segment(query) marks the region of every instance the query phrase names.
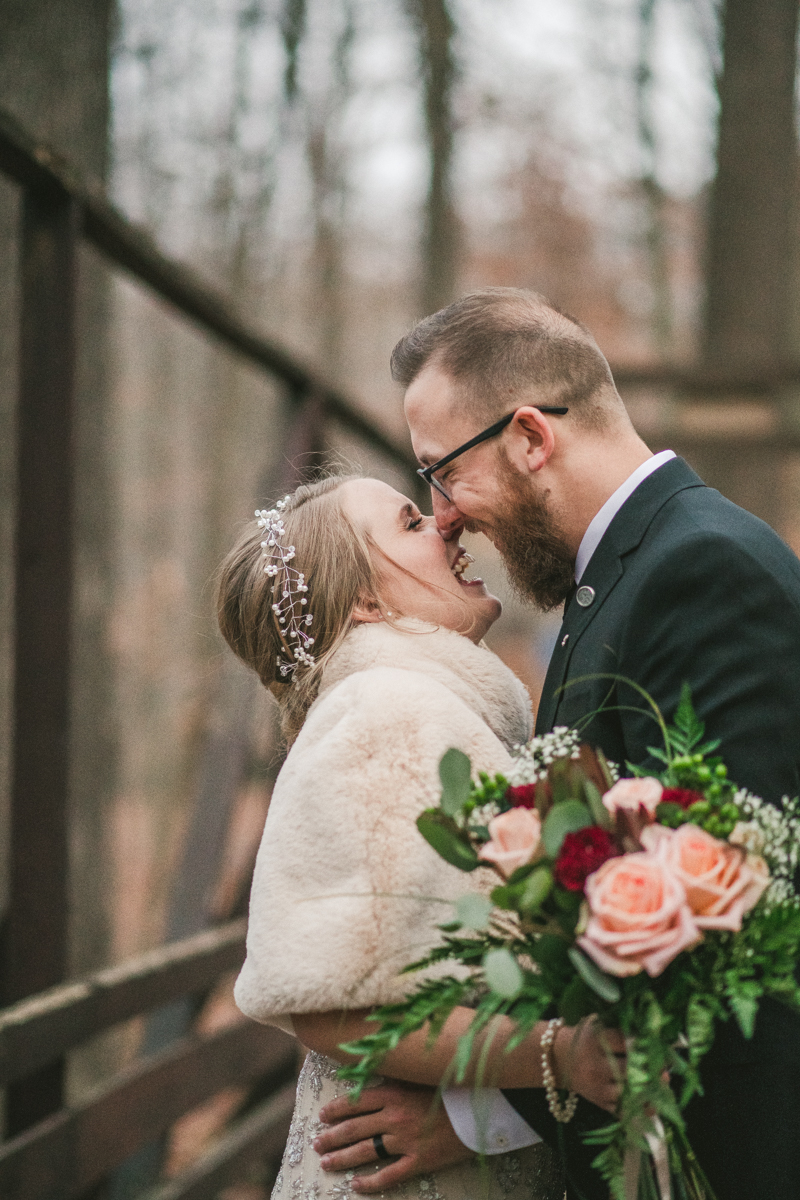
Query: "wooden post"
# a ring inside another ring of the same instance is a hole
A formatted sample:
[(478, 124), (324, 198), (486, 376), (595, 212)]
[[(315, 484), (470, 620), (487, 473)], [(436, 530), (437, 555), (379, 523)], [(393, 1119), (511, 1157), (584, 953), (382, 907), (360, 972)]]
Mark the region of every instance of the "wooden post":
[[(76, 208), (68, 194), (55, 187), (27, 191), (23, 204), (21, 238), (21, 295), (15, 563), (14, 730), (10, 848), (10, 898), (4, 933), (2, 987), (6, 1005), (60, 982), (66, 973), (68, 926), (68, 837), (67, 830), (71, 672), (70, 648), (73, 581), (73, 428)], [(7, 1102), (8, 1134), (16, 1134), (61, 1106), (63, 1067), (60, 1061), (9, 1087)]]

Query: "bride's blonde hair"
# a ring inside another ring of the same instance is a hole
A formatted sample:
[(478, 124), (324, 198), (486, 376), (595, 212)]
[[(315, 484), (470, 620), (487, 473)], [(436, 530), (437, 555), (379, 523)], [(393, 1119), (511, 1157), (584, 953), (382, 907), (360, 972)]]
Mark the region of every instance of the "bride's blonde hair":
[(272, 608), (274, 580), (265, 574), (262, 542), (264, 535), (255, 520), (249, 522), (238, 542), (221, 565), (217, 593), (217, 613), (220, 630), (231, 649), (275, 696), (280, 706), (282, 730), (289, 744), (295, 739), (316, 696), (323, 668), (353, 625), (352, 613), (357, 605), (379, 604), (379, 578), (370, 537), (350, 521), (341, 505), (341, 487), (359, 475), (339, 475), (301, 486), (289, 497), (281, 513), (286, 535), (281, 541), (296, 547), (292, 565), (305, 575), (307, 609), (313, 616), (312, 626), (314, 666), (297, 668), (294, 680), (281, 677), (279, 663), (287, 661)]

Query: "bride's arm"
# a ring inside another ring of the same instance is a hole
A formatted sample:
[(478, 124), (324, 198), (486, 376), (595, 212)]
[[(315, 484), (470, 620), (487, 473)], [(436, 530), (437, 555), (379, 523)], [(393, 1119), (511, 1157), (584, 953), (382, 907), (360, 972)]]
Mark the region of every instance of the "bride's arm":
[[(624, 1054), (624, 1040), (619, 1032), (590, 1026), (570, 1027), (559, 1027), (552, 1048), (552, 1063), (558, 1086), (570, 1088), (600, 1107), (613, 1111), (619, 1098), (621, 1071), (617, 1055)], [(517, 1027), (510, 1018), (499, 1017), (477, 1037), (464, 1083), (468, 1085), (491, 1086), (509, 1089), (543, 1087), (541, 1041), (546, 1023), (538, 1023), (511, 1054), (505, 1050)], [(408, 1082), (436, 1086), (446, 1078), (453, 1062), (460, 1037), (465, 1033), (475, 1015), (473, 1010), (460, 1007), (453, 1011), (436, 1039), (429, 1044), (426, 1028), (409, 1035), (383, 1060), (380, 1073)], [(292, 1015), (296, 1035), (305, 1046), (342, 1062), (350, 1058), (339, 1046), (375, 1031), (375, 1023), (366, 1021), (367, 1010)]]

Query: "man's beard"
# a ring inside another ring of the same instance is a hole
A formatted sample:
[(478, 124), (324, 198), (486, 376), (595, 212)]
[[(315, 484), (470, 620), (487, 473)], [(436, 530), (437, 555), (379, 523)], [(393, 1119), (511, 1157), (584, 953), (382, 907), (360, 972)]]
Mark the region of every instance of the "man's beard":
[(498, 471), (503, 486), (504, 498), (494, 516), (491, 532), (513, 588), (520, 597), (531, 601), (544, 612), (549, 612), (563, 603), (574, 585), (575, 556), (547, 505), (546, 499), (515, 471), (501, 453), (498, 457)]

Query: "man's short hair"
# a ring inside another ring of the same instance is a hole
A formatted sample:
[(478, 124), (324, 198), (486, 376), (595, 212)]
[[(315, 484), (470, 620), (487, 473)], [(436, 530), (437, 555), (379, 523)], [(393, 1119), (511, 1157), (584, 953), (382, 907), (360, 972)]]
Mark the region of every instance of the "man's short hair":
[(455, 381), (464, 385), (465, 398), (475, 415), (487, 420), (502, 416), (516, 400), (521, 402), (520, 393), (535, 388), (537, 403), (569, 406), (579, 423), (598, 428), (605, 425), (613, 409), (623, 410), (608, 364), (587, 327), (537, 293), (521, 289), (496, 287), (471, 292), (438, 312), (419, 321), (395, 346), (391, 359), (392, 378), (407, 388), (429, 363), (434, 363)]

